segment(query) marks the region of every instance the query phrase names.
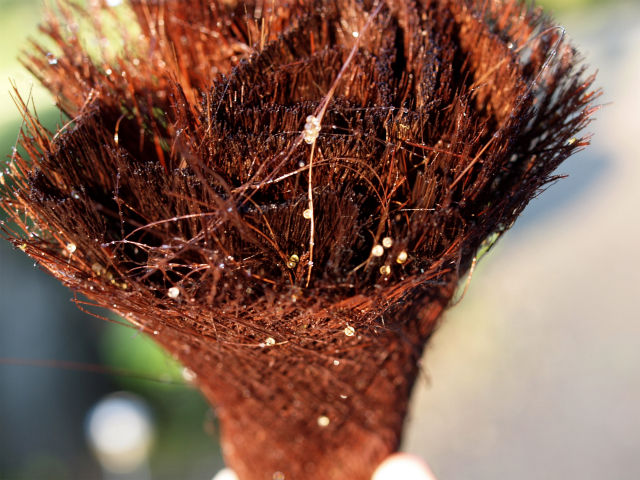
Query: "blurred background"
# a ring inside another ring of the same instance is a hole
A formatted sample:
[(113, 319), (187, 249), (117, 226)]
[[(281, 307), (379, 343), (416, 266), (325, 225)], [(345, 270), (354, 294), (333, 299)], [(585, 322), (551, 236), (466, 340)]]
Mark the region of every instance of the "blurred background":
[[(427, 460), (440, 480), (487, 479), (599, 479), (637, 480), (640, 476), (640, 317), (636, 301), (640, 296), (640, 93), (640, 1), (546, 0), (543, 5), (553, 12), (597, 74), (607, 104), (587, 131), (594, 133), (592, 146), (564, 163), (558, 172), (570, 175), (540, 196), (477, 268), (464, 300), (449, 312), (423, 358), (424, 373), (417, 385), (403, 448)], [(133, 479), (209, 479), (222, 467), (214, 416), (200, 395), (185, 382), (184, 371), (142, 335), (80, 312), (71, 301), (72, 294), (38, 269), (26, 256), (0, 241), (0, 480)], [(0, 0), (0, 154), (9, 156), (21, 123), (9, 94), (13, 81), (25, 97), (30, 92), (40, 115), (50, 127), (61, 121), (51, 101), (16, 60), (41, 18), (41, 3), (34, 0)], [(124, 446), (119, 432), (108, 428), (119, 420), (126, 423), (132, 443)], [(123, 371), (118, 376), (104, 373), (112, 370)]]

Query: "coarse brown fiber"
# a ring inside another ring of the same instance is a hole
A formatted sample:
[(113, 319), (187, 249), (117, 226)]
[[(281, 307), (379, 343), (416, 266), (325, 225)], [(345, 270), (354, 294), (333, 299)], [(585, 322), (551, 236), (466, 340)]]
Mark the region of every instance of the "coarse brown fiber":
[(538, 10), (522, 2), (477, 0), (371, 1), (363, 0), (277, 1), (132, 0), (124, 6), (57, 4), (42, 27), (54, 47), (34, 44), (24, 63), (54, 95), (67, 120), (56, 132), (46, 131), (18, 96), (25, 118), (23, 133), (1, 179), (4, 235), (72, 290), (126, 318), (134, 327), (147, 333), (190, 369), (221, 420), (224, 457), (241, 479), (364, 480), (399, 445), (407, 405), (425, 343), (478, 254), (511, 226), (526, 204), (550, 182), (557, 165), (589, 142), (578, 133), (588, 124), (597, 93), (563, 31)]

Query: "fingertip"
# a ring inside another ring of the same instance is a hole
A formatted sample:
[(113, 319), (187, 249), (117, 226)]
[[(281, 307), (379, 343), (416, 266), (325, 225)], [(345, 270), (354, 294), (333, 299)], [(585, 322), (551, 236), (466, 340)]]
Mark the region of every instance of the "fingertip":
[(380, 464), (372, 476), (372, 480), (396, 480), (400, 479), (407, 480), (436, 480), (434, 475), (424, 461), (418, 457), (414, 455), (406, 453), (396, 453), (391, 455)]
[(224, 468), (218, 472), (212, 479), (213, 480), (238, 480), (238, 478), (234, 471), (228, 468)]

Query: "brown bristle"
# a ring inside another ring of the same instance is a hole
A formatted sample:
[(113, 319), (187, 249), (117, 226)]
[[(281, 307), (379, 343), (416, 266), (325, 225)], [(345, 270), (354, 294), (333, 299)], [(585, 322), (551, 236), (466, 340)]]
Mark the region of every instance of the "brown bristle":
[(423, 347), (480, 248), (510, 227), (528, 202), (548, 183), (559, 163), (589, 142), (577, 134), (589, 121), (597, 94), (562, 30), (539, 11), (518, 1), (409, 1), (303, 0), (276, 2), (133, 0), (116, 12), (105, 5), (88, 12), (99, 45), (106, 44), (101, 18), (136, 26), (141, 34), (122, 35), (121, 46), (89, 53), (73, 28), (82, 9), (61, 7), (43, 28), (59, 49), (52, 54), (40, 45), (26, 60), (28, 67), (51, 91), (70, 122), (55, 133), (47, 132), (23, 106), (26, 127), (19, 143), (25, 153), (12, 156), (2, 188), (2, 206), (11, 220), (2, 227), (6, 236), (70, 288), (122, 316), (154, 338), (196, 375), (196, 382), (220, 414), (225, 458), (242, 480), (268, 480), (278, 471), (288, 479), (368, 479), (376, 465), (398, 447), (407, 404)]

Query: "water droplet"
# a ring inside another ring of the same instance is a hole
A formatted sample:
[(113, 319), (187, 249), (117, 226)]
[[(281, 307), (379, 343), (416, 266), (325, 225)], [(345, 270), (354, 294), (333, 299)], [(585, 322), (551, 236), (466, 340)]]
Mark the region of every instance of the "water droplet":
[(342, 399), (347, 399), (348, 397), (347, 395), (341, 394), (340, 397)]
[(113, 73), (111, 69), (109, 68), (105, 70), (105, 74), (108, 76), (109, 76)]
[(398, 254), (397, 259), (397, 263), (401, 264), (405, 262), (408, 258), (408, 255), (406, 251), (402, 251)]
[(383, 246), (378, 244), (372, 248), (371, 254), (375, 257), (379, 257), (383, 255), (384, 251)]
[(352, 35), (354, 38), (358, 38), (359, 36), (359, 32), (355, 31), (353, 33), (352, 31)]
[(384, 237), (382, 240), (382, 245), (386, 248), (390, 248), (393, 244), (393, 239), (389, 237)]
[(349, 325), (345, 327), (344, 332), (345, 335), (351, 337), (355, 335), (355, 328)]
[(265, 344), (268, 346), (276, 345), (275, 344), (276, 342), (274, 338), (270, 337), (269, 337), (265, 340)]
[(312, 217), (312, 210), (310, 209), (305, 209), (303, 213), (303, 217), (306, 219), (311, 219)]
[(317, 422), (320, 427), (326, 427), (330, 424), (330, 420), (329, 417), (323, 415), (323, 416), (318, 417)]
[(49, 64), (52, 65), (56, 65), (58, 62), (57, 58), (51, 53), (47, 53), (46, 56)]
[(170, 287), (167, 292), (167, 296), (174, 299), (179, 297), (180, 293), (180, 289), (177, 287)]
[(106, 0), (106, 2), (107, 6), (111, 7), (115, 7), (120, 5), (122, 4), (122, 0)]
[(76, 251), (77, 247), (74, 243), (68, 243), (65, 248), (66, 248), (66, 250), (69, 254), (73, 254)]
[(159, 333), (159, 331), (158, 330), (154, 330), (153, 333), (153, 335), (158, 335)]
[(338, 360), (334, 360), (333, 363), (334, 366), (336, 366), (340, 365), (340, 361)]

